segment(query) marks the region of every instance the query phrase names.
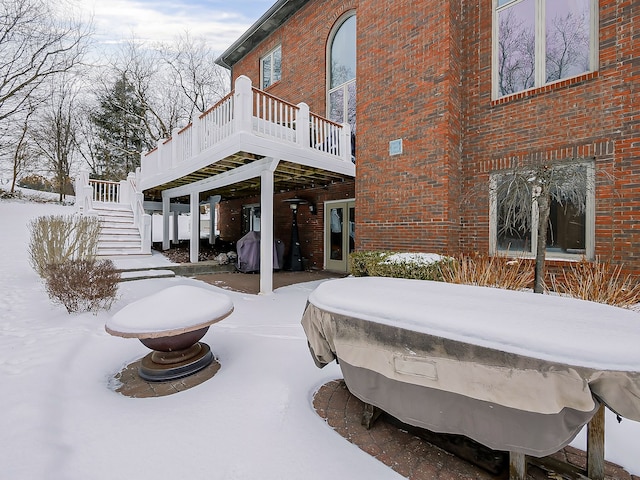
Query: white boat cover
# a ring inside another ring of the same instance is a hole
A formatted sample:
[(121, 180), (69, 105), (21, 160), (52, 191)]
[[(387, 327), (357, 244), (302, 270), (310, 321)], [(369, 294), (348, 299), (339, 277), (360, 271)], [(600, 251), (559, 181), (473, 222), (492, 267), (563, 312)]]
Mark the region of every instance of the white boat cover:
[(640, 422), (640, 315), (631, 311), (585, 301), (554, 296), (438, 282), (373, 277), (349, 278), (323, 282), (310, 296), (302, 320), (313, 358), (320, 368), (337, 358), (349, 390), (363, 401), (377, 406), (406, 423), (439, 432), (465, 435), (493, 449), (519, 452), (540, 457), (554, 453), (568, 444), (596, 412), (601, 402), (623, 417)]

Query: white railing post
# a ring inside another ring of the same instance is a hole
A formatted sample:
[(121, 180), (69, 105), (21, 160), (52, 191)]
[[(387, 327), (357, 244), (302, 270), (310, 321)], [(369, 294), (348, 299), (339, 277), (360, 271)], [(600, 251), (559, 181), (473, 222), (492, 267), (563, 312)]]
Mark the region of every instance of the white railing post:
[(296, 124), (296, 135), (298, 143), (301, 147), (305, 148), (309, 148), (311, 144), (310, 141), (310, 112), (309, 107), (306, 103), (302, 102), (297, 105), (299, 109), (297, 113)]
[(196, 114), (192, 122), (191, 130), (192, 130), (191, 142), (191, 146), (192, 156), (196, 156), (200, 153), (201, 149), (200, 139), (201, 135), (201, 119), (199, 114)]
[(151, 254), (151, 238), (152, 234), (151, 229), (151, 215), (144, 213), (142, 221), (141, 235), (142, 243), (142, 254)]
[(169, 169), (170, 165), (170, 158), (169, 152), (167, 152), (165, 148), (165, 143), (166, 139), (159, 139), (157, 145), (157, 159), (158, 157), (157, 166), (158, 172), (162, 172)]
[(92, 186), (87, 184), (83, 188), (83, 214), (86, 215), (93, 210), (93, 190)]
[(179, 159), (182, 159), (181, 153), (180, 142), (178, 141), (178, 137), (180, 129), (176, 128), (172, 129), (171, 143), (170, 141), (171, 153), (171, 167), (175, 167), (179, 163)]
[(75, 202), (76, 210), (84, 208), (86, 192), (84, 187), (89, 186), (89, 173), (86, 169), (82, 169), (76, 178), (75, 185), (75, 194), (76, 198)]
[(351, 129), (350, 124), (343, 122), (340, 135), (340, 153), (344, 161), (351, 162)]
[(251, 80), (245, 76), (239, 76), (235, 83), (234, 106), (234, 118), (236, 126), (235, 131), (238, 132), (251, 132), (252, 128), (253, 106), (253, 96)]
[(127, 178), (127, 180), (121, 180), (119, 183), (119, 196), (118, 203), (125, 204), (130, 204), (130, 197), (131, 199), (130, 191), (131, 187), (130, 182)]

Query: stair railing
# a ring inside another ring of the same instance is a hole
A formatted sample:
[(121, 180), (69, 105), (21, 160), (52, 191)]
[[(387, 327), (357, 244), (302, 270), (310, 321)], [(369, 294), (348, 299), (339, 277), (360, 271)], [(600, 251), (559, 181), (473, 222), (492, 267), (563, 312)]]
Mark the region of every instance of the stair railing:
[(133, 213), (134, 224), (138, 229), (142, 242), (141, 249), (143, 254), (151, 254), (151, 216), (144, 211), (143, 203), (144, 197), (142, 192), (138, 191), (137, 184), (137, 178), (139, 178), (139, 166), (137, 172), (128, 174), (126, 185), (127, 196)]
[(111, 182), (99, 180), (90, 180), (89, 172), (84, 170), (80, 172), (76, 179), (76, 209), (84, 215), (95, 215), (94, 202), (128, 204), (132, 209), (134, 220), (134, 225), (139, 231), (142, 243), (141, 248), (141, 254), (151, 254), (151, 216), (144, 211), (143, 202), (144, 198), (142, 192), (138, 191), (137, 185), (140, 177), (140, 169), (138, 168), (135, 173), (129, 173), (127, 179), (119, 182)]

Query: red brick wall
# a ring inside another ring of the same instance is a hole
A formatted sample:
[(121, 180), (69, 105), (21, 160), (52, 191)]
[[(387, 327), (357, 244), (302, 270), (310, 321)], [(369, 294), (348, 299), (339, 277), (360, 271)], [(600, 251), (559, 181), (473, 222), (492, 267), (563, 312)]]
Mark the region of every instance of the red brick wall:
[[(460, 122), (459, 115), (459, 45), (451, 39), (457, 37), (456, 26), (458, 14), (450, 6), (449, 2), (433, 1), (412, 2), (408, 1), (381, 2), (361, 1), (357, 13), (359, 29), (358, 46), (358, 154), (356, 192), (357, 225), (357, 247), (363, 249), (392, 249), (412, 251), (449, 251), (457, 245), (457, 202), (452, 202), (450, 197), (458, 195)], [(389, 156), (389, 140), (403, 139), (403, 155)]]
[(640, 273), (640, 226), (637, 221), (640, 210), (640, 124), (638, 95), (640, 91), (640, 62), (638, 58), (637, 26), (640, 22), (640, 3), (632, 1), (600, 0), (599, 68), (597, 72), (551, 86), (498, 101), (491, 100), (491, 0), (465, 3), (463, 36), (465, 40), (463, 78), (464, 101), (462, 166), (465, 180), (463, 190), (470, 201), (462, 201), (460, 247), (467, 251), (488, 249), (488, 178), (490, 172), (509, 167), (516, 161), (521, 164), (571, 157), (590, 157), (596, 159), (596, 256), (613, 258)]
[(265, 90), (271, 94), (295, 104), (302, 102), (308, 103), (311, 111), (322, 115), (326, 115), (326, 46), (332, 29), (339, 18), (344, 14), (357, 8), (359, 1), (353, 0), (311, 1), (303, 7), (279, 29), (265, 40), (233, 67), (232, 77), (234, 81), (240, 74), (250, 78), (254, 86), (260, 87), (260, 58), (280, 43), (282, 52), (282, 79)]
[[(358, 55), (357, 78), (357, 172), (356, 193), (358, 217), (356, 228), (357, 249), (398, 249), (414, 251), (450, 250), (457, 247), (460, 156), (460, 64), (460, 12), (437, 0), (418, 2), (405, 1), (383, 2), (362, 0), (357, 1), (319, 1), (308, 4), (283, 26), (234, 67), (233, 76), (248, 75), (256, 85), (259, 80), (259, 58), (280, 42), (282, 46), (283, 79), (268, 89), (270, 93), (296, 103), (303, 100), (316, 112), (325, 112), (326, 46), (331, 30), (342, 14), (357, 8), (357, 49)], [(404, 154), (388, 156), (389, 140), (403, 139)]]
[[(282, 46), (283, 78), (267, 91), (294, 103), (305, 101), (314, 112), (325, 112), (326, 44), (332, 28), (340, 16), (351, 9), (357, 10), (357, 109), (356, 248), (451, 252), (459, 250), (487, 252), (489, 245), (488, 190), (489, 172), (508, 167), (515, 159), (522, 163), (574, 156), (595, 157), (597, 170), (596, 203), (596, 255), (612, 257), (640, 274), (640, 157), (639, 118), (640, 68), (637, 27), (640, 23), (640, 4), (635, 0), (600, 0), (599, 71), (546, 88), (494, 102), (491, 97), (492, 0), (468, 2), (425, 0), (418, 1), (320, 0), (310, 2), (234, 67), (233, 76), (248, 75), (257, 86), (259, 79), (259, 58), (280, 42)], [(404, 153), (395, 157), (388, 154), (389, 140), (403, 139)], [(288, 240), (284, 221), (276, 234)], [(321, 244), (321, 217), (319, 213), (315, 224)]]

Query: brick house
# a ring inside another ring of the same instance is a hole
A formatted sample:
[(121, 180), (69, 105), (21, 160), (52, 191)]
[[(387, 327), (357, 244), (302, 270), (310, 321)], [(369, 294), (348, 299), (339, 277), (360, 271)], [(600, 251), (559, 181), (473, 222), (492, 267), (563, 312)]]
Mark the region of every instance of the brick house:
[[(326, 200), (355, 199), (355, 248), (437, 252), (477, 251), (494, 252), (519, 245), (530, 253), (535, 237), (530, 230), (511, 234), (501, 231), (496, 199), (490, 188), (502, 171), (518, 165), (571, 159), (582, 159), (594, 182), (585, 189), (585, 211), (579, 212), (570, 205), (552, 205), (552, 231), (548, 244), (548, 258), (561, 260), (602, 257), (621, 262), (634, 273), (640, 273), (640, 227), (637, 222), (640, 205), (640, 44), (638, 38), (640, 7), (637, 2), (608, 0), (481, 0), (473, 2), (313, 1), (279, 1), (218, 59), (218, 63), (231, 69), (233, 80), (244, 74), (269, 93), (295, 103), (303, 101), (313, 110), (341, 123), (347, 114), (357, 137), (355, 180), (325, 192), (306, 191), (321, 212)], [(312, 265), (321, 268), (323, 216), (304, 218), (301, 224), (306, 253), (313, 256)], [(336, 111), (332, 96), (338, 90), (339, 102), (357, 90), (354, 112)], [(227, 219), (240, 209), (238, 201), (221, 205)], [(286, 232), (286, 218), (276, 220), (276, 231)], [(341, 87), (343, 71), (355, 67)]]
[[(442, 253), (475, 252), (533, 256), (536, 228), (505, 229), (498, 186), (511, 168), (573, 160), (584, 170), (581, 199), (552, 204), (547, 257), (560, 263), (583, 258), (609, 258), (634, 274), (640, 274), (640, 100), (640, 45), (639, 40), (640, 6), (636, 0), (500, 0), (456, 1), (278, 0), (260, 19), (218, 58), (217, 63), (231, 70), (233, 93), (143, 158), (139, 182), (146, 200), (161, 199), (167, 213), (171, 199), (189, 196), (193, 211), (207, 197), (219, 200), (221, 239), (235, 241), (250, 229), (260, 230), (263, 244), (280, 238), (291, 253), (292, 224), (291, 199), (303, 201), (295, 212), (304, 267), (347, 271), (348, 251), (380, 249)], [(166, 214), (163, 245), (169, 246)]]

